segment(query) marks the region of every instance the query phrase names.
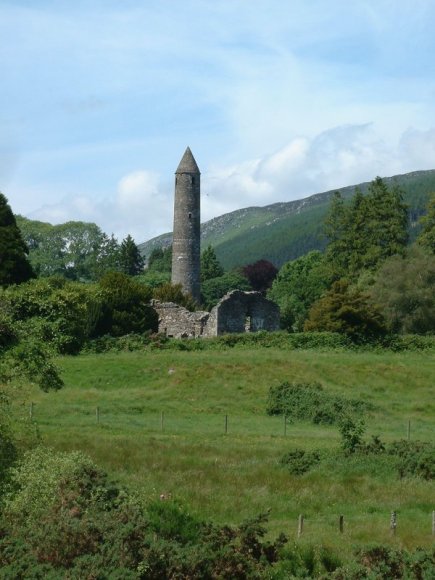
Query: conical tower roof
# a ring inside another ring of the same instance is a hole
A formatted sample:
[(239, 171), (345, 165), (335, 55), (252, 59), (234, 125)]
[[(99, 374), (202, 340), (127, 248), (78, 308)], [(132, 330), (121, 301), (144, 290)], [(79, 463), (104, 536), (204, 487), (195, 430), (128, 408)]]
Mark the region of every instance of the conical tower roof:
[(200, 173), (200, 171), (189, 147), (188, 146), (183, 156), (175, 173)]

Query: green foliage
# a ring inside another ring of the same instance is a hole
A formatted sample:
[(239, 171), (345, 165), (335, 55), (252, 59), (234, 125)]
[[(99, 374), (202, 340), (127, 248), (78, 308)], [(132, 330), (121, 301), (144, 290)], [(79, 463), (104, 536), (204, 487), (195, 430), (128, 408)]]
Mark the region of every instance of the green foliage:
[(354, 453), (362, 444), (362, 439), (365, 429), (365, 425), (364, 420), (360, 418), (358, 419), (346, 413), (339, 421), (339, 429), (342, 439), (342, 448), (345, 453)]
[[(143, 577), (150, 578), (261, 578), (279, 558), (279, 551), (287, 540), (282, 534), (275, 542), (265, 541), (267, 516), (263, 515), (245, 522), (238, 527), (216, 526), (199, 522), (176, 502), (150, 502), (145, 512), (128, 494), (109, 482), (106, 475), (81, 453), (56, 453), (41, 447), (26, 455), (18, 466), (11, 469), (10, 491), (4, 500), (3, 523), (0, 529), (0, 568), (14, 574), (20, 573), (27, 578), (32, 569), (50, 578), (55, 571), (60, 574), (67, 569), (70, 578), (92, 577), (133, 578)], [(4, 535), (9, 541), (1, 540)]]
[(8, 348), (17, 342), (18, 336), (16, 330), (14, 326), (12, 317), (6, 311), (6, 305), (0, 303), (0, 354)]
[(326, 271), (323, 255), (318, 251), (313, 251), (301, 257), (282, 266), (268, 293), (268, 297), (279, 305), (281, 313), (281, 321), (282, 327), (288, 330), (301, 331), (309, 309), (314, 302), (320, 298), (324, 291), (328, 289), (331, 283), (330, 274)]
[(433, 254), (435, 254), (435, 193), (431, 193), (429, 202), (428, 202), (426, 214), (422, 217), (420, 221), (422, 229), (416, 241), (422, 247)]
[(96, 286), (81, 284), (77, 282), (69, 282), (60, 276), (56, 277), (34, 280), (16, 287), (9, 288), (0, 294), (0, 301), (9, 312), (14, 322), (14, 327), (24, 336), (32, 336), (36, 340), (49, 344), (61, 353), (73, 354), (78, 352), (86, 339), (93, 334), (102, 312), (103, 294)]
[(135, 276), (141, 273), (144, 267), (144, 261), (139, 251), (139, 250), (132, 237), (129, 234), (122, 242), (119, 249), (119, 260), (120, 270), (125, 274), (131, 276)]
[(380, 544), (374, 544), (357, 550), (356, 555), (356, 564), (346, 567), (337, 570), (333, 577), (338, 580), (359, 580), (363, 578), (375, 579), (379, 578), (387, 580), (391, 578), (409, 578), (425, 580), (431, 578), (435, 567), (435, 549), (425, 551), (420, 548), (413, 552), (395, 548)]
[(398, 458), (397, 468), (401, 477), (409, 476), (412, 477), (418, 476), (427, 480), (431, 480), (435, 479), (435, 445), (431, 443), (418, 441), (411, 441), (401, 440), (392, 443), (387, 449), (388, 454), (392, 455)]
[(203, 531), (203, 523), (189, 513), (183, 505), (176, 501), (169, 501), (163, 497), (162, 500), (150, 502), (146, 507), (147, 517), (149, 523), (150, 529), (160, 537), (169, 540), (175, 540), (182, 544), (186, 544), (198, 542)]
[(58, 367), (52, 362), (49, 352), (43, 343), (31, 337), (21, 339), (19, 343), (8, 351), (0, 362), (0, 381), (7, 382), (15, 379), (18, 380), (24, 377), (29, 381), (38, 385), (43, 391), (58, 390), (62, 388), (63, 384)]
[(72, 280), (96, 280), (106, 272), (119, 270), (119, 244), (113, 236), (108, 237), (96, 224), (76, 221), (71, 221), (63, 224), (57, 225), (31, 220), (18, 216), (18, 223), (24, 239), (30, 248), (29, 259), (36, 273), (41, 277), (49, 277), (55, 275), (60, 275)]
[(435, 333), (435, 254), (431, 254), (416, 246), (410, 249), (405, 256), (393, 256), (384, 263), (377, 274), (374, 285), (369, 289), (372, 302), (378, 307), (386, 321), (390, 331), (396, 333)]
[(207, 245), (209, 246), (201, 253), (201, 265), (200, 269), (201, 273), (201, 284), (207, 280), (222, 276), (224, 274), (224, 270), (221, 265), (217, 258), (215, 251), (211, 245)]
[(349, 282), (343, 279), (334, 283), (329, 291), (312, 306), (309, 312), (309, 316), (304, 325), (304, 331), (325, 331), (343, 333), (356, 343), (380, 340), (386, 333), (386, 327), (384, 319), (376, 306), (371, 303), (368, 296), (357, 289), (350, 286)]
[(5, 287), (14, 284), (19, 284), (28, 280), (34, 277), (34, 273), (32, 268), (28, 259), (28, 249), (23, 239), (11, 209), (5, 196), (0, 192), (0, 252), (1, 256), (0, 263), (0, 286)]
[(172, 302), (179, 305), (184, 307), (191, 311), (194, 311), (198, 305), (196, 303), (190, 295), (184, 293), (181, 284), (172, 284), (168, 282), (157, 287), (152, 290), (153, 298), (161, 302)]
[(145, 272), (137, 276), (136, 279), (142, 283), (154, 289), (166, 283), (169, 283), (171, 279), (171, 272), (163, 272), (151, 270), (146, 269)]
[(319, 463), (321, 456), (318, 451), (308, 451), (301, 449), (296, 449), (286, 453), (281, 459), (280, 463), (287, 468), (290, 474), (295, 475), (302, 475)]
[(205, 306), (209, 310), (217, 304), (222, 297), (232, 290), (239, 289), (237, 290), (248, 291), (252, 290), (250, 285), (245, 276), (234, 270), (233, 271), (227, 272), (219, 277), (206, 280), (201, 286), (201, 290), (202, 302)]
[(11, 466), (16, 461), (18, 454), (12, 431), (10, 419), (9, 400), (4, 391), (0, 389), (0, 501), (1, 499), (4, 485), (8, 478), (8, 470)]
[(266, 411), (270, 415), (283, 415), (289, 420), (303, 420), (310, 421), (316, 424), (340, 424), (346, 418), (356, 414), (363, 414), (373, 409), (372, 405), (361, 400), (354, 400), (327, 393), (319, 383), (295, 383), (284, 382), (278, 385), (270, 387)]
[(105, 275), (98, 283), (104, 293), (103, 304), (103, 314), (98, 321), (95, 331), (95, 336), (110, 334), (114, 336), (120, 336), (131, 333), (143, 333), (149, 330), (157, 331), (158, 321), (156, 312), (149, 305), (152, 289), (122, 273), (111, 272)]
[[(60, 569), (72, 567), (81, 556), (100, 556), (99, 561), (103, 568), (135, 568), (140, 562), (139, 549), (144, 541), (139, 539), (146, 529), (146, 523), (138, 508), (126, 498), (120, 490), (109, 482), (106, 475), (81, 453), (58, 453), (42, 448), (38, 448), (25, 456), (21, 464), (11, 470), (11, 490), (4, 501), (4, 518), (11, 539), (16, 541), (17, 547), (24, 540), (28, 550), (40, 564), (45, 563)], [(4, 545), (0, 547), (0, 565), (9, 558)], [(83, 568), (83, 560), (78, 565)]]
[(165, 248), (159, 247), (152, 250), (149, 257), (147, 266), (147, 270), (151, 272), (162, 272), (171, 273), (172, 265), (172, 246)]
[(357, 188), (349, 206), (345, 206), (339, 191), (335, 193), (325, 224), (325, 233), (329, 240), (326, 252), (326, 259), (331, 271), (336, 279), (347, 277), (354, 279), (364, 270), (376, 270), (385, 259), (396, 254), (402, 254), (408, 240), (408, 220), (407, 207), (403, 201), (403, 192), (396, 183), (389, 188), (381, 178), (377, 177), (369, 186), (367, 194), (363, 195), (361, 190)]
[(331, 574), (341, 569), (342, 562), (340, 557), (330, 548), (322, 545), (310, 544), (295, 544), (285, 547), (281, 552), (281, 557), (274, 567), (274, 571), (272, 578), (276, 580), (284, 580), (298, 578), (320, 578), (324, 579), (334, 577)]

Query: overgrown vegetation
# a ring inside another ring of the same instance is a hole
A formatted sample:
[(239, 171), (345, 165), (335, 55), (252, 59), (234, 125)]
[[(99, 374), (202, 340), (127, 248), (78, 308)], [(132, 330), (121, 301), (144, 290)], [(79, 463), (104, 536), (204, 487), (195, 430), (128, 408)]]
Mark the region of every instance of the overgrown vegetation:
[(293, 383), (285, 382), (270, 388), (266, 410), (269, 415), (284, 415), (289, 421), (296, 420), (303, 420), (312, 422), (316, 424), (339, 424), (345, 417), (355, 415), (362, 415), (369, 411), (373, 410), (373, 405), (361, 400), (354, 400), (327, 393), (320, 383)]

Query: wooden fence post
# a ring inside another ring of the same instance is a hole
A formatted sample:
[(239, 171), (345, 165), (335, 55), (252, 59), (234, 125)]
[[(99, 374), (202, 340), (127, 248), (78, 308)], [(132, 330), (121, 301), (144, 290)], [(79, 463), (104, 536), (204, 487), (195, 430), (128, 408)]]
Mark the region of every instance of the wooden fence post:
[(340, 515), (339, 518), (339, 529), (340, 533), (343, 533), (344, 531), (344, 515)]
[(301, 514), (300, 513), (298, 520), (298, 530), (297, 534), (298, 538), (302, 535), (303, 531), (304, 520), (304, 516)]
[(397, 515), (395, 511), (394, 510), (391, 514), (390, 523), (390, 527), (391, 533), (392, 535), (396, 535), (397, 521)]

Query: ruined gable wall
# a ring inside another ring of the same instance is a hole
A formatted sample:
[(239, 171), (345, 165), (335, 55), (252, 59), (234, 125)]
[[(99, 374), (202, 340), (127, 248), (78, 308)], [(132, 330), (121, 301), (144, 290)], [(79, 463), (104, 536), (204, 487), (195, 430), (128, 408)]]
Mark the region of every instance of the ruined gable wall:
[(157, 301), (153, 301), (152, 307), (157, 311), (159, 319), (159, 332), (166, 334), (168, 336), (178, 338), (202, 336), (209, 314), (203, 311), (191, 312), (185, 308), (174, 303), (161, 303)]
[(279, 307), (273, 302), (265, 298), (258, 292), (245, 292), (236, 290), (227, 294), (219, 303), (215, 308), (216, 324), (216, 334), (251, 332), (262, 330), (273, 331), (279, 330)]
[(155, 300), (152, 305), (159, 315), (159, 332), (177, 338), (192, 337), (211, 337), (228, 333), (256, 332), (260, 330), (273, 331), (279, 330), (279, 308), (275, 303), (265, 298), (258, 292), (245, 292), (236, 290), (226, 294), (210, 313), (203, 311), (191, 312), (183, 307), (173, 303), (161, 303)]

